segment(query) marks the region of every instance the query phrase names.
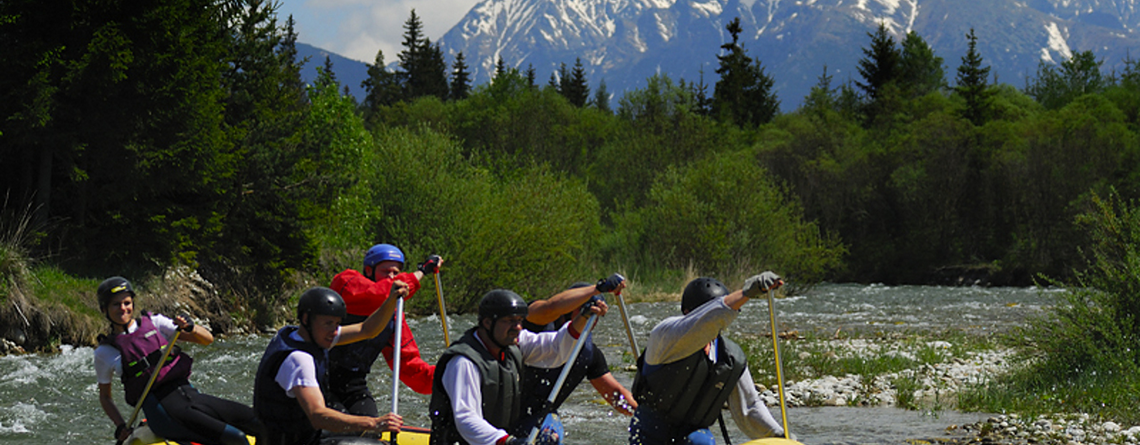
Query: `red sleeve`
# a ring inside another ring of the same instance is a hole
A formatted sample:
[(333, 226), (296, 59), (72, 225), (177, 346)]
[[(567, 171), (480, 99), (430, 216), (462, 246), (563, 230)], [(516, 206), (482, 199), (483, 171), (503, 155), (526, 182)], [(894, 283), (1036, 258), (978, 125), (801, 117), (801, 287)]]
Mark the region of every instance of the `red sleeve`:
[[(402, 281), (409, 285), (409, 297), (414, 294), (421, 288), (421, 284), (419, 279), (417, 279), (414, 273), (405, 272), (397, 275), (394, 280)], [(390, 280), (388, 286), (390, 290), (391, 283)]]
[(419, 290), (420, 284), (413, 273), (401, 273), (393, 279), (387, 278), (374, 282), (353, 269), (348, 269), (334, 277), (330, 287), (341, 295), (345, 302), (347, 312), (352, 315), (367, 316), (371, 314), (383, 304), (390, 292), (393, 280), (399, 280), (409, 284), (409, 296)]
[[(401, 371), (400, 380), (414, 391), (421, 394), (431, 394), (435, 367), (427, 363), (421, 358), (420, 353), (412, 332), (405, 321), (402, 325)], [(392, 352), (392, 346), (390, 342), (382, 351), (390, 369), (393, 369)], [(391, 341), (395, 341), (394, 334)]]

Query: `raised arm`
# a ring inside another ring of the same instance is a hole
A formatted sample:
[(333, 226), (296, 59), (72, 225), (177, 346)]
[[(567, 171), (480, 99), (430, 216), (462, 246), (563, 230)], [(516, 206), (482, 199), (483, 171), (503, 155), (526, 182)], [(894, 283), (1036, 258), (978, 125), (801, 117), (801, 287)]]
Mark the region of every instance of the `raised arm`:
[(380, 334), (394, 315), (399, 298), (407, 298), (409, 294), (409, 285), (398, 280), (393, 282), (388, 297), (383, 304), (361, 323), (341, 327), (340, 337), (336, 345), (348, 344), (375, 337)]
[(545, 300), (539, 300), (530, 304), (526, 320), (539, 326), (548, 324), (579, 307), (594, 295), (602, 293), (619, 293), (626, 287), (625, 278), (621, 275), (615, 273), (609, 277), (598, 281), (594, 286), (587, 285), (568, 289), (557, 294)]

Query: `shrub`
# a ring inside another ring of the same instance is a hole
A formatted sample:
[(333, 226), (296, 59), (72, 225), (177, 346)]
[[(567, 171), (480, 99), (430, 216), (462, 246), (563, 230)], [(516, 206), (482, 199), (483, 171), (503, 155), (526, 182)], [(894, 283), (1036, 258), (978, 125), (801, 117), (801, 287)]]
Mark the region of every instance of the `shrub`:
[(693, 264), (699, 270), (724, 274), (746, 273), (760, 268), (776, 270), (784, 276), (808, 283), (822, 279), (827, 272), (839, 266), (844, 249), (838, 242), (821, 233), (815, 224), (803, 220), (801, 207), (769, 179), (766, 171), (755, 163), (747, 151), (720, 154), (683, 168), (671, 168), (651, 188), (647, 204), (622, 218), (619, 224), (622, 229), (634, 233), (633, 242), (641, 250), (667, 267), (683, 268)]

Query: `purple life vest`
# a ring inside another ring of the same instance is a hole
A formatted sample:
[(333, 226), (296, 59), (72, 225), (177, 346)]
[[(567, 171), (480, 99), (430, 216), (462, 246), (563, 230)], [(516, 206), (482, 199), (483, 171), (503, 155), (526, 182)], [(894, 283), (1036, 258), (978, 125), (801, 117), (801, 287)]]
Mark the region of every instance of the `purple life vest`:
[[(138, 328), (132, 333), (124, 333), (106, 338), (104, 342), (120, 350), (123, 372), (120, 380), (124, 386), (126, 402), (130, 405), (136, 405), (146, 387), (157, 362), (161, 360), (167, 341), (152, 322), (149, 313), (143, 312), (141, 317), (137, 320)], [(181, 351), (178, 346), (174, 346), (166, 361), (159, 369), (159, 374), (152, 387), (152, 391), (165, 383), (183, 381), (190, 378), (192, 359)]]

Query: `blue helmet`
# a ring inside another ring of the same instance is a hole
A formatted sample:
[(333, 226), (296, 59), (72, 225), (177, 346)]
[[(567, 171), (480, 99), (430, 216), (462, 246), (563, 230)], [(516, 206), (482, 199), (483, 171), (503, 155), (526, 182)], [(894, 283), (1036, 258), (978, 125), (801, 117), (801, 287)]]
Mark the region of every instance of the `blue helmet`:
[(365, 255), (363, 264), (366, 268), (377, 264), (383, 261), (395, 261), (400, 263), (402, 269), (405, 259), (403, 252), (398, 248), (389, 244), (377, 244), (368, 249)]

